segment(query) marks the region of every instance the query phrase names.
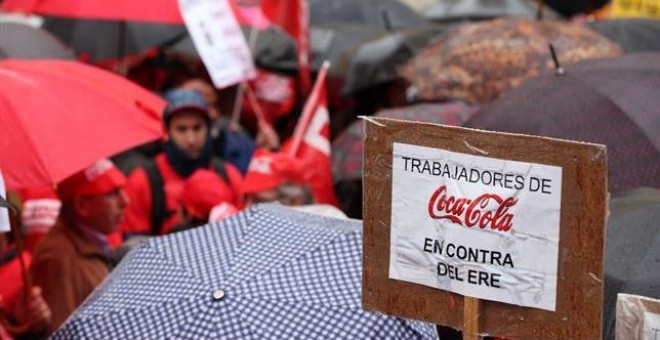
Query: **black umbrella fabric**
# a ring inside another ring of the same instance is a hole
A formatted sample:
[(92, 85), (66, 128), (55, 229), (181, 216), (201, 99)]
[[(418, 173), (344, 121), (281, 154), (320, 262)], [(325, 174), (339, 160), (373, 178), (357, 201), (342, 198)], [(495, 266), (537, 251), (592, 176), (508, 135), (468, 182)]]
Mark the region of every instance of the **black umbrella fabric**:
[(310, 20), (311, 24), (338, 23), (344, 23), (361, 24), (388, 30), (392, 29), (417, 26), (424, 23), (424, 18), (408, 7), (404, 4), (396, 0), (309, 0)]
[[(150, 23), (71, 19), (47, 17), (43, 25), (44, 29), (48, 30), (70, 45), (79, 53), (88, 55), (91, 62), (98, 62), (141, 53), (153, 48), (159, 48), (165, 51), (172, 51), (194, 56), (198, 55), (185, 26), (179, 25), (155, 24)], [(273, 26), (265, 30), (260, 30), (253, 55), (256, 64), (267, 69), (296, 69), (296, 50), (295, 43), (291, 38), (278, 28)], [(250, 28), (242, 27), (243, 32), (247, 39)]]
[[(537, 12), (537, 1), (527, 0), (440, 0), (425, 10), (423, 14), (427, 19), (435, 21), (483, 20), (504, 17), (519, 17), (531, 19), (536, 18)], [(543, 19), (558, 19), (562, 17), (550, 8), (543, 7)]]
[(464, 126), (497, 131), (537, 135), (598, 143), (607, 145), (609, 189), (613, 192), (644, 186), (660, 188), (660, 116), (658, 112), (660, 105), (660, 54), (653, 53), (623, 55), (617, 58), (588, 60), (567, 67), (564, 74), (548, 73), (532, 78), (476, 113)]
[(73, 60), (75, 57), (73, 50), (65, 45), (54, 36), (48, 32), (28, 25), (18, 23), (6, 22), (0, 22), (0, 58), (33, 59), (54, 59)]
[(344, 72), (345, 77), (342, 94), (349, 95), (368, 88), (393, 81), (402, 78), (399, 74), (399, 67), (420, 51), (430, 42), (441, 37), (452, 29), (452, 25), (427, 24), (422, 26), (399, 30), (365, 42), (343, 54), (340, 58), (347, 64), (347, 68)]
[(660, 225), (660, 190), (649, 188), (638, 188), (614, 197), (610, 202), (610, 214), (606, 235), (605, 262), (604, 324), (603, 329), (604, 339), (614, 339), (615, 329), (617, 293), (624, 293), (634, 294), (660, 299)]
[(660, 20), (648, 19), (611, 19), (607, 20), (597, 21), (587, 24), (593, 29), (617, 44), (627, 53), (642, 52), (660, 52)]
[(365, 311), (361, 307), (362, 227), (359, 221), (339, 220), (298, 212), (276, 205), (255, 206), (221, 222), (145, 242), (130, 252), (115, 269), (54, 335), (54, 339), (340, 339), (436, 339), (434, 325)]

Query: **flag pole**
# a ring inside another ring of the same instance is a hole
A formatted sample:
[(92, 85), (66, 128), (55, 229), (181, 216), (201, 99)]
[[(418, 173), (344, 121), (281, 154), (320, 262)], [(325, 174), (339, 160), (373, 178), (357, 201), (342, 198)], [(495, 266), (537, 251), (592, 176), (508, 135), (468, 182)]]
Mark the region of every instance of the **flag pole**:
[(295, 157), (302, 141), (304, 133), (309, 125), (311, 118), (314, 113), (315, 104), (318, 100), (320, 89), (324, 82), (327, 75), (328, 70), (330, 66), (330, 62), (327, 60), (323, 62), (315, 82), (312, 91), (305, 104), (299, 121), (294, 131), (291, 146), (288, 151), (289, 156)]

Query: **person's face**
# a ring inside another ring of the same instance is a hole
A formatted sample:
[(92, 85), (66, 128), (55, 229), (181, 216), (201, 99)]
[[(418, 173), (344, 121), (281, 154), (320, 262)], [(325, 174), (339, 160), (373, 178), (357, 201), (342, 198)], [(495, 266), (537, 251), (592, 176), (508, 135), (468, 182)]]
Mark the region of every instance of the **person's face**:
[(125, 192), (122, 188), (118, 188), (105, 194), (90, 196), (82, 196), (74, 198), (74, 202), (77, 213), (82, 222), (88, 226), (104, 234), (110, 234), (117, 230), (123, 219), (125, 209), (129, 202), (128, 198)]
[(208, 128), (205, 118), (200, 113), (192, 111), (184, 111), (175, 114), (171, 119), (168, 130), (168, 135), (177, 147), (185, 152), (187, 156), (193, 159), (198, 158), (202, 152), (207, 138)]

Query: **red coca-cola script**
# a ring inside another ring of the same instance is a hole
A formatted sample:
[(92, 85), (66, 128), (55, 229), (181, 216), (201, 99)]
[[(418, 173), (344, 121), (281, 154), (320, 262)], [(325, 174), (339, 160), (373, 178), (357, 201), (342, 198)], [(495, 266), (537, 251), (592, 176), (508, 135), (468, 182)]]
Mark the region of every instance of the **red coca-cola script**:
[[(493, 230), (505, 232), (509, 231), (512, 227), (512, 222), (514, 215), (510, 212), (510, 208), (516, 204), (518, 200), (511, 197), (503, 198), (496, 194), (485, 193), (473, 199), (463, 198), (457, 198), (454, 196), (448, 195), (446, 185), (442, 184), (431, 196), (428, 205), (428, 212), (430, 217), (434, 219), (447, 219), (454, 223), (462, 225), (470, 228), (476, 226), (482, 229), (489, 228)], [(492, 202), (496, 202), (497, 207), (486, 210)]]

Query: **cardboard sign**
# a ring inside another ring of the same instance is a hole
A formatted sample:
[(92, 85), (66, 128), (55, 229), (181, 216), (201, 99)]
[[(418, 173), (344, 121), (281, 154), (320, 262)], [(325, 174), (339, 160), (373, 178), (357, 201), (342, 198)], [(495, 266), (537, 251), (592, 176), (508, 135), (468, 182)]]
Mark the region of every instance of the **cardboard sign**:
[(626, 294), (618, 294), (617, 298), (616, 317), (616, 340), (630, 339), (649, 340), (655, 340), (660, 339), (660, 300), (650, 298), (641, 296)]
[(236, 84), (256, 76), (256, 71), (250, 51), (240, 28), (229, 4), (226, 0), (179, 0), (179, 6), (186, 26), (196, 48), (216, 88), (222, 88)]
[(615, 18), (628, 17), (653, 18), (660, 19), (660, 0), (614, 0), (612, 3), (611, 16)]
[(601, 338), (604, 233), (606, 209), (606, 152), (604, 146), (531, 136), (516, 135), (378, 118), (366, 121), (364, 185), (364, 242), (363, 307), (384, 313), (423, 320), (460, 329), (466, 324), (463, 315), (465, 297), (480, 298), (479, 333), (516, 338)]
[(416, 283), (472, 297), (555, 311), (561, 189), (561, 167), (485, 157), (395, 142), (393, 146), (392, 183), (392, 209), (389, 278)]

